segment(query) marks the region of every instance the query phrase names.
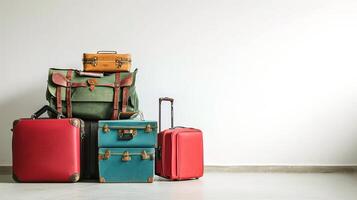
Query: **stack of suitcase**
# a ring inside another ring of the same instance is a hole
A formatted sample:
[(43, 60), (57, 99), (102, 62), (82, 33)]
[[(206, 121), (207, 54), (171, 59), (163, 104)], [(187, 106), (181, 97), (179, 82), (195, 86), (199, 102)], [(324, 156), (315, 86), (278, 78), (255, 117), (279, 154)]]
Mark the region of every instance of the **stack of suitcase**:
[(155, 151), (157, 132), (157, 121), (127, 120), (104, 120), (99, 122), (98, 140), (99, 152), (98, 158), (99, 162), (99, 181), (103, 183), (106, 182), (153, 182), (154, 175), (153, 172)]
[[(160, 123), (158, 128), (156, 121), (142, 119), (137, 95), (135, 89), (135, 82), (137, 70), (130, 72), (131, 64), (131, 58), (129, 54), (119, 54), (105, 51), (94, 54), (84, 54), (83, 59), (84, 71), (69, 69), (50, 69), (46, 96), (49, 103), (29, 118), (25, 118), (14, 121), (13, 128), (13, 179), (20, 182), (75, 182), (81, 179), (96, 179), (100, 182), (146, 182), (150, 183), (154, 181), (154, 173), (160, 176), (173, 180), (179, 180), (199, 178), (203, 175), (203, 153), (202, 132), (198, 129), (179, 127), (173, 128), (173, 98), (160, 98)], [(161, 101), (171, 101), (171, 128), (156, 134), (161, 127)], [(50, 118), (38, 118), (47, 111)], [(141, 119), (136, 119), (139, 115)]]

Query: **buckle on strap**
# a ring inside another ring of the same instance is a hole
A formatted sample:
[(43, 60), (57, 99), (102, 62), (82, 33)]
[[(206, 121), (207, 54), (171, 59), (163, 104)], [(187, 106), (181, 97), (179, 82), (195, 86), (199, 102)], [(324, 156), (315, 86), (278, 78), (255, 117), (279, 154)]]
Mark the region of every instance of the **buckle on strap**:
[(97, 85), (97, 80), (95, 79), (88, 79), (87, 82), (89, 85), (90, 92), (91, 90), (92, 92), (95, 88), (96, 83)]

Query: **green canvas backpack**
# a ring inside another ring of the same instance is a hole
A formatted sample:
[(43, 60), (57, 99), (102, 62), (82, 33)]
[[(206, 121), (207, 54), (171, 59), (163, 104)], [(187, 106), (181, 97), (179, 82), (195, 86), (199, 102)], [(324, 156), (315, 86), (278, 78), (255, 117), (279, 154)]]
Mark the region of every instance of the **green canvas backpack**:
[[(48, 83), (46, 97), (49, 105), (68, 117), (75, 117), (88, 120), (117, 119), (125, 119), (130, 117), (139, 111), (138, 104), (139, 106), (138, 97), (135, 88), (135, 82), (137, 70), (133, 72), (125, 72), (106, 74), (102, 77), (95, 77), (89, 73), (84, 75), (80, 72), (72, 69), (56, 69), (52, 68), (49, 70)], [(54, 117), (49, 113), (50, 117)]]

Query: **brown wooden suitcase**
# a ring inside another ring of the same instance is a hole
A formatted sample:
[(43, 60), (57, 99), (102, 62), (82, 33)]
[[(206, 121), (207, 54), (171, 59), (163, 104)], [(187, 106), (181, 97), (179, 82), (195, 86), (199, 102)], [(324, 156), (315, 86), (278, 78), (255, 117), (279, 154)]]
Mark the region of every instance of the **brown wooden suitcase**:
[(89, 72), (126, 72), (130, 71), (131, 65), (131, 55), (129, 54), (119, 54), (115, 51), (99, 51), (95, 54), (91, 53), (84, 53), (83, 56), (83, 65), (84, 71)]

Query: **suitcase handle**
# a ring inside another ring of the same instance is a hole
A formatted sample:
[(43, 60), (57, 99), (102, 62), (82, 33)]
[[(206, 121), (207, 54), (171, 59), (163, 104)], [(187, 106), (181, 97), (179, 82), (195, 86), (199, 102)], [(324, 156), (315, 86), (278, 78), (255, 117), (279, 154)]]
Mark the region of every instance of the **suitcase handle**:
[(91, 77), (100, 78), (104, 77), (104, 73), (92, 72), (87, 72), (76, 70), (77, 75), (81, 76), (82, 77)]
[(117, 51), (97, 51), (97, 54), (117, 54)]
[(122, 129), (118, 130), (119, 141), (120, 140), (132, 140), (137, 134), (137, 130), (135, 129)]
[(53, 108), (47, 105), (45, 105), (31, 116), (32, 119), (37, 119), (43, 114), (47, 111), (51, 112), (56, 115), (57, 115), (57, 117), (58, 119), (66, 117), (64, 115)]
[(182, 128), (188, 128), (184, 126), (176, 126), (169, 129), (173, 129)]
[(174, 126), (173, 119), (174, 121), (173, 116), (173, 105), (174, 99), (169, 97), (162, 97), (160, 98), (159, 99), (159, 132), (161, 132), (161, 105), (162, 101), (169, 101), (171, 104), (171, 128), (175, 127)]

